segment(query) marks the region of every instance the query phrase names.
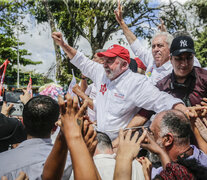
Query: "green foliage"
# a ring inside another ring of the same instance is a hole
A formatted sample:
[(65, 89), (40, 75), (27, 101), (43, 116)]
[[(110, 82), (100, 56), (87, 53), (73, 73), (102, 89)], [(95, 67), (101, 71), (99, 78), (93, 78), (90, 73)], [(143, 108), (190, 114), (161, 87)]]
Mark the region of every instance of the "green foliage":
[(196, 56), (200, 62), (202, 67), (207, 67), (207, 37), (206, 39), (207, 35), (207, 28), (205, 28), (203, 32), (197, 35), (197, 41), (196, 39), (195, 44)]
[[(23, 18), (26, 11), (25, 5), (27, 4), (23, 1), (0, 1), (0, 55), (0, 66), (7, 58), (10, 62), (7, 67), (5, 81), (5, 83), (12, 85), (16, 84), (17, 78), (17, 68), (16, 70), (18, 51), (18, 41), (16, 37), (15, 36), (15, 27), (17, 30), (17, 25), (19, 30), (20, 31), (24, 33), (25, 33), (25, 28), (23, 24), (21, 22), (21, 18)], [(41, 61), (35, 62), (24, 56), (26, 56), (32, 55), (25, 49), (21, 49), (21, 46), (25, 44), (21, 42), (19, 42), (19, 61), (20, 65), (26, 66), (27, 65), (34, 65), (43, 63)], [(27, 85), (29, 80), (27, 80), (29, 75), (29, 73), (25, 73), (20, 71), (20, 85)], [(44, 82), (40, 80), (44, 77), (40, 74), (34, 74), (34, 77), (38, 77), (36, 79), (36, 85), (40, 84), (40, 85)]]

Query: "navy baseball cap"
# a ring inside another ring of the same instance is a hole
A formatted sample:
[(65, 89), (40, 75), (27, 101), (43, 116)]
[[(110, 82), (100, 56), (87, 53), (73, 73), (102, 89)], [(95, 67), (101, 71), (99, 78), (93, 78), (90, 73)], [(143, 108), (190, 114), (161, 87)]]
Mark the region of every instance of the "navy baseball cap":
[(195, 54), (194, 43), (193, 39), (191, 37), (187, 36), (179, 36), (175, 38), (174, 38), (171, 45), (170, 50), (170, 55), (172, 56), (176, 56), (182, 53), (187, 52)]

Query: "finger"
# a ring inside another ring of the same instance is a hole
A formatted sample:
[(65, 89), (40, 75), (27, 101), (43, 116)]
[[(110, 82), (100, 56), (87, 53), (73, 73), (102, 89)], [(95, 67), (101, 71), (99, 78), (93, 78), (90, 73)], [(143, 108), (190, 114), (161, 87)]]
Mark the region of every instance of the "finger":
[(73, 105), (73, 101), (71, 96), (68, 92), (65, 97), (67, 101), (67, 112), (70, 113), (72, 109)]
[(8, 180), (6, 176), (2, 176), (1, 179), (2, 180)]
[(8, 110), (10, 110), (14, 105), (12, 102), (8, 107)]
[(164, 22), (161, 17), (160, 19), (159, 17), (161, 24), (161, 26), (164, 26)]
[(88, 120), (84, 120), (83, 123), (83, 135), (85, 136), (88, 130), (89, 124)]
[(123, 142), (124, 138), (124, 134), (123, 129), (120, 129), (119, 134), (119, 142)]
[(24, 94), (28, 91), (26, 89), (22, 89), (22, 90)]
[(131, 140), (131, 141), (135, 143), (136, 142), (137, 142), (138, 137), (139, 133), (140, 132), (136, 131), (133, 136)]
[(90, 125), (86, 134), (84, 137), (85, 142), (88, 143), (88, 140), (93, 136), (94, 130), (92, 126), (93, 125)]
[(75, 96), (73, 98), (73, 108), (75, 115), (77, 113), (79, 108), (78, 105), (78, 98), (79, 97)]
[(146, 138), (147, 132), (145, 129), (142, 134), (138, 140), (138, 143), (141, 144), (144, 140)]
[(207, 109), (203, 109), (203, 113), (202, 111), (201, 116), (205, 116), (207, 112)]
[(130, 140), (131, 138), (132, 130), (131, 129), (127, 131), (125, 138), (125, 140)]
[(57, 126), (62, 127), (62, 123), (60, 119), (59, 120), (55, 122), (56, 127)]
[(79, 110), (76, 116), (77, 117), (83, 117), (86, 109), (87, 109), (88, 103), (88, 102), (86, 99), (83, 104)]
[(203, 121), (206, 127), (207, 127), (207, 119), (205, 118), (203, 118)]
[(25, 173), (21, 171), (19, 174), (19, 176), (15, 179), (18, 180), (22, 180), (26, 178), (26, 173)]
[(65, 103), (62, 97), (59, 95), (58, 98), (58, 102), (61, 116), (62, 115), (66, 113)]

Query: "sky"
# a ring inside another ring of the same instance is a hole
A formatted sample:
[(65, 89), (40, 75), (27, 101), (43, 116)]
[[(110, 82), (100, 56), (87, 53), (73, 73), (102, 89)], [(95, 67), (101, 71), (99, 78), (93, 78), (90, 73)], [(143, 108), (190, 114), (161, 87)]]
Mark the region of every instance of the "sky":
[[(51, 31), (49, 26), (48, 23), (38, 24), (34, 23), (31, 23), (31, 19), (28, 15), (24, 21), (24, 22), (28, 27), (28, 33), (26, 34), (20, 34), (19, 38), (21, 42), (25, 42), (25, 44), (20, 48), (24, 48), (27, 49), (30, 53), (31, 51), (32, 55), (27, 57), (34, 61), (41, 61), (44, 63), (43, 64), (32, 66), (21, 67), (23, 71), (24, 70), (28, 70), (28, 68), (31, 72), (33, 70), (36, 72), (46, 74), (51, 66), (54, 65), (55, 61), (55, 56), (53, 42), (51, 36)], [(80, 38), (78, 42), (79, 48), (78, 50), (83, 52), (86, 56), (91, 56), (91, 49), (89, 43), (84, 38)], [(127, 41), (124, 35), (123, 36), (120, 30), (116, 35), (113, 36), (113, 40), (110, 40), (110, 42), (106, 42), (104, 48), (106, 49), (112, 45), (113, 44), (118, 44), (118, 40), (121, 36), (123, 38), (126, 43)], [(134, 55), (131, 50), (129, 45), (122, 45), (130, 51), (130, 55), (133, 59)], [(143, 46), (148, 46), (148, 44), (146, 40), (142, 40)], [(50, 78), (54, 79), (54, 71), (50, 74)], [(181, 3), (184, 3), (188, 0), (177, 0)], [(162, 2), (166, 2), (169, 0), (159, 0)]]

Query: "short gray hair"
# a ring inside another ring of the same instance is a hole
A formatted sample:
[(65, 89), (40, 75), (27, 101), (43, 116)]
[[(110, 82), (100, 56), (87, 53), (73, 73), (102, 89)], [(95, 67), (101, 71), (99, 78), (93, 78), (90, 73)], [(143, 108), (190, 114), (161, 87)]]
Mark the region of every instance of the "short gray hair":
[(174, 137), (175, 141), (178, 145), (184, 145), (188, 143), (189, 143), (190, 139), (191, 129), (190, 121), (187, 117), (182, 111), (178, 110), (168, 110), (170, 111), (166, 111), (165, 115), (163, 115), (162, 120), (160, 126), (160, 135), (161, 137), (165, 136), (168, 133), (172, 133)]
[(153, 40), (158, 36), (165, 36), (166, 38), (166, 44), (167, 42), (169, 49), (174, 38), (170, 33), (166, 32), (162, 32), (158, 31), (160, 32), (156, 32), (152, 38), (151, 42), (151, 44)]

